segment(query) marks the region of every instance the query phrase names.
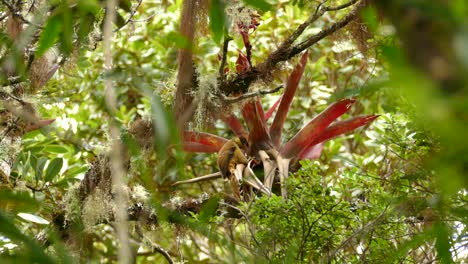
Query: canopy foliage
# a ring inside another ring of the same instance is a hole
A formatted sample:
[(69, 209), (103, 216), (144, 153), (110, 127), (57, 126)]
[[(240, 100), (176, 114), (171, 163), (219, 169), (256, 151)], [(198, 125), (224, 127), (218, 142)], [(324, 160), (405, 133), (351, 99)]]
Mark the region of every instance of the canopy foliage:
[[(338, 0), (334, 1), (234, 0), (140, 0), (102, 1), (0, 0), (0, 263), (120, 262), (131, 263), (467, 263), (468, 197), (468, 146), (465, 134), (468, 128), (468, 76), (468, 5), (464, 0), (432, 1)], [(243, 175), (259, 177), (267, 188), (260, 191), (243, 190), (236, 198), (236, 189), (218, 176), (218, 150), (234, 136), (247, 136), (250, 145)]]

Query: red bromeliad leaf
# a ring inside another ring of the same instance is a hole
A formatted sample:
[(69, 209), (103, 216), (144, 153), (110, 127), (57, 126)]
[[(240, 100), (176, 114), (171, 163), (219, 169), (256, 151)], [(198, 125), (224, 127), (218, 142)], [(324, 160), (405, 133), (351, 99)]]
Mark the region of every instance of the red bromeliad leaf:
[(236, 61), (236, 72), (239, 73), (243, 73), (249, 70), (251, 67), (250, 63), (247, 57), (240, 51), (238, 57)]
[(249, 137), (250, 151), (255, 154), (259, 150), (271, 149), (271, 141), (270, 136), (267, 130), (266, 125), (261, 119), (260, 115), (258, 112), (255, 101), (251, 100), (244, 104), (242, 111), (243, 116), (249, 129)]
[(324, 143), (318, 143), (320, 144), (315, 144), (308, 147), (302, 151), (299, 155), (299, 159), (309, 159), (313, 160), (314, 159), (318, 159), (320, 156), (324, 146)]
[(241, 113), (250, 131), (251, 131), (254, 123), (257, 118), (255, 108), (254, 102), (251, 100), (249, 100), (243, 105)]
[(230, 115), (226, 115), (221, 118), (230, 128), (237, 136), (242, 136), (245, 138), (249, 137), (248, 136), (248, 134), (245, 130), (242, 124), (238, 118), (234, 115), (232, 114), (228, 114)]
[(183, 138), (183, 142), (184, 144), (189, 143), (195, 143), (200, 145), (209, 146), (210, 146), (217, 149), (216, 151), (220, 149), (227, 141), (227, 139), (212, 134), (200, 132), (190, 131), (184, 131)]
[(266, 119), (264, 111), (259, 98), (257, 97), (256, 101), (255, 102), (256, 110), (259, 116), (261, 121), (265, 124), (266, 124)]
[(328, 127), (312, 144), (320, 143), (331, 139), (335, 137), (352, 131), (360, 127), (368, 124), (375, 120), (380, 115), (370, 115), (366, 116), (361, 116), (346, 120), (337, 122)]
[(270, 117), (271, 117), (278, 106), (282, 98), (282, 96), (279, 97), (279, 98), (272, 106), (267, 112), (265, 115), (265, 120), (268, 121)]
[(218, 152), (220, 148), (216, 147), (218, 146), (208, 145), (204, 145), (199, 143), (193, 142), (183, 142), (182, 145), (184, 151), (189, 152), (211, 153), (216, 153)]
[(320, 152), (317, 154), (320, 155), (321, 149), (323, 149), (323, 142), (324, 142), (342, 134), (350, 132), (360, 127), (369, 124), (374, 120), (380, 115), (369, 115), (367, 116), (363, 116), (357, 117), (343, 121), (336, 122), (330, 126), (324, 131), (322, 133), (319, 137), (314, 140), (316, 141), (311, 142), (308, 147), (303, 150), (299, 155), (299, 159), (315, 159), (319, 157), (319, 156), (313, 156), (317, 153), (317, 146), (321, 146)]
[(246, 48), (251, 47), (250, 40), (249, 41), (249, 37), (248, 33), (249, 35), (248, 29), (246, 29), (239, 27), (239, 33), (241, 34), (244, 44)]
[(302, 56), (299, 63), (290, 75), (283, 95), (277, 112), (273, 122), (270, 128), (270, 132), (274, 146), (279, 148), (281, 141), (281, 137), (284, 124), (291, 104), (293, 99), (300, 80), (304, 71), (307, 62), (308, 56), (308, 50)]
[(344, 99), (334, 103), (317, 116), (312, 120), (305, 126), (288, 142), (281, 148), (280, 152), (284, 158), (292, 158), (297, 156), (301, 152), (308, 146), (316, 140), (329, 125), (339, 117), (348, 111), (355, 101), (355, 99)]
[(25, 128), (25, 131), (28, 132), (39, 129), (52, 123), (56, 120), (54, 119), (49, 119), (45, 120), (39, 120), (30, 125)]
[(252, 53), (251, 55), (252, 46), (249, 39), (249, 32), (252, 28), (254, 32), (256, 28), (257, 28), (259, 24), (258, 19), (260, 16), (256, 14), (251, 14), (250, 16), (251, 20), (249, 24), (245, 24), (241, 22), (237, 24), (239, 32), (242, 37), (246, 51), (246, 58), (250, 65), (253, 63), (251, 63), (251, 59)]

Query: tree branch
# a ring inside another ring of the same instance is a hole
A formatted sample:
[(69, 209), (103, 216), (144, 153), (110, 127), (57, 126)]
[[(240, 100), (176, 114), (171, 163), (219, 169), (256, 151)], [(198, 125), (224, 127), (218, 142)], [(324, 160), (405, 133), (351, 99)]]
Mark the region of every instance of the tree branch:
[(151, 246), (154, 253), (154, 251), (160, 253), (166, 259), (169, 264), (173, 264), (174, 262), (169, 254), (167, 250), (166, 250), (160, 246), (152, 242), (151, 241)]
[(133, 18), (136, 13), (137, 9), (139, 8), (143, 1), (144, 0), (138, 0), (136, 7), (131, 10), (130, 13), (129, 18), (119, 27), (113, 30), (115, 32), (117, 32), (123, 28), (128, 24), (131, 22), (133, 22)]
[(211, 180), (221, 178), (222, 176), (220, 172), (217, 172), (215, 173), (202, 176), (187, 180), (179, 181), (176, 182), (172, 184), (172, 186), (176, 186), (178, 185), (194, 183), (198, 182)]
[(353, 10), (346, 16), (341, 20), (328, 27), (324, 29), (318, 33), (308, 38), (302, 42), (293, 47), (290, 54), (291, 57), (296, 55), (319, 41), (329, 35), (335, 32), (344, 27), (359, 16), (360, 10), (366, 5), (362, 2), (356, 6), (354, 10)]
[(225, 103), (231, 104), (234, 103), (250, 98), (257, 96), (269, 94), (277, 92), (284, 87), (281, 85), (273, 89), (267, 90), (260, 90), (243, 94), (237, 97), (228, 97), (221, 93), (222, 99)]
[(22, 83), (27, 81), (22, 77), (18, 76), (13, 76), (8, 78), (5, 83), (1, 83), (0, 86), (2, 87), (6, 87)]
[[(268, 79), (272, 70), (274, 70), (279, 62), (287, 61), (299, 53), (331, 34), (344, 27), (359, 16), (359, 12), (365, 5), (365, 1), (353, 0), (345, 4), (335, 7), (327, 7), (322, 5), (326, 2), (324, 1), (321, 2), (313, 14), (302, 24), (280, 45), (278, 49), (271, 53), (264, 62), (257, 65), (247, 72), (239, 74), (234, 78), (220, 86), (220, 90), (227, 95), (237, 93), (245, 93), (253, 81), (260, 79)], [(305, 30), (309, 26), (327, 11), (337, 11), (351, 6), (357, 3), (355, 7), (350, 13), (340, 20), (319, 32), (319, 33), (311, 36), (302, 42), (294, 46), (292, 46), (294, 42)]]
[(20, 11), (16, 9), (13, 5), (9, 4), (6, 0), (1, 0), (1, 1), (8, 9), (10, 13), (14, 16), (18, 18), (24, 23), (34, 26), (40, 29), (43, 29), (43, 27), (34, 23), (30, 21), (25, 18), (24, 17), (24, 16), (20, 14)]
[(8, 13), (6, 12), (4, 13), (0, 16), (0, 22), (4, 20), (4, 19), (8, 17)]
[(226, 64), (228, 48), (229, 42), (233, 39), (229, 36), (226, 36), (225, 41), (224, 39), (222, 54), (221, 63), (219, 69), (219, 83), (221, 84), (224, 82), (225, 78), (224, 68)]
[(285, 48), (290, 46), (304, 31), (308, 26), (314, 22), (325, 13), (325, 9), (320, 7), (328, 0), (323, 0), (316, 8), (315, 12), (303, 23), (282, 43), (279, 49)]
[(339, 5), (335, 7), (325, 7), (326, 11), (337, 11), (343, 9), (344, 9), (353, 5), (359, 1), (357, 0), (353, 0), (349, 2), (341, 5)]
[(338, 252), (340, 249), (349, 244), (350, 241), (355, 237), (365, 232), (367, 232), (382, 221), (387, 215), (388, 205), (383, 211), (382, 213), (378, 215), (375, 219), (369, 222), (361, 228), (353, 233), (353, 234), (346, 239), (338, 246), (333, 250), (332, 254), (328, 255), (326, 260), (325, 263), (330, 263), (333, 258)]

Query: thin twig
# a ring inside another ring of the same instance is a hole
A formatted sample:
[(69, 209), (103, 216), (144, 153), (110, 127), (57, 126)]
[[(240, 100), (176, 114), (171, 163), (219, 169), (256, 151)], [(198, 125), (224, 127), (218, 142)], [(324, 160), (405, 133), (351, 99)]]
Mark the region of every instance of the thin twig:
[(325, 7), (326, 11), (337, 11), (343, 9), (344, 9), (353, 5), (359, 1), (357, 0), (353, 0), (349, 2), (341, 5), (339, 5), (335, 7), (328, 7), (330, 6)]
[(337, 11), (345, 8), (355, 4), (358, 0), (353, 0), (350, 2), (339, 6), (333, 7), (323, 5), (329, 0), (322, 0), (317, 6), (313, 14), (312, 13), (305, 22), (298, 26), (298, 28), (281, 44), (276, 53), (280, 53), (290, 49), (292, 44), (298, 39), (298, 37), (302, 35), (306, 28), (307, 28), (321, 17), (328, 11)]
[(137, 20), (133, 19), (130, 20), (130, 22), (135, 23), (142, 23), (150, 21), (152, 18), (156, 16), (156, 13), (155, 13), (153, 14), (152, 14), (145, 18)]
[(4, 91), (0, 91), (0, 99), (4, 100), (5, 99), (9, 98), (13, 99), (18, 102), (22, 104), (22, 105), (26, 104), (26, 102), (20, 98), (16, 96)]
[(306, 28), (324, 14), (325, 10), (320, 7), (328, 0), (324, 0), (317, 6), (315, 12), (304, 22), (300, 25), (298, 27), (285, 41), (281, 44), (279, 49), (283, 48), (288, 47), (303, 33)]
[(27, 81), (25, 79), (19, 76), (12, 76), (14, 77), (9, 77), (6, 81), (6, 83), (4, 83), (0, 84), (2, 88), (3, 87), (6, 87), (22, 83)]
[(23, 22), (30, 25), (34, 26), (38, 28), (43, 29), (43, 27), (32, 22), (28, 20), (22, 15), (20, 13), (15, 7), (10, 4), (5, 0), (1, 0), (1, 1), (8, 9), (10, 13), (14, 16), (18, 18)]
[(224, 69), (226, 64), (227, 56), (228, 49), (229, 43), (232, 39), (232, 37), (228, 36), (226, 36), (224, 40), (223, 46), (221, 63), (219, 69), (219, 77), (220, 83), (221, 85), (224, 81), (225, 77)]
[(6, 12), (0, 16), (0, 22), (4, 20), (4, 19), (8, 17), (8, 12)]
[(356, 19), (359, 15), (359, 11), (364, 7), (364, 2), (361, 2), (361, 4), (357, 5), (355, 9), (354, 9), (346, 16), (341, 20), (322, 30), (317, 34), (311, 36), (302, 42), (293, 47), (291, 51), (290, 56), (294, 56), (303, 51), (324, 38), (329, 35), (333, 34), (333, 33), (349, 24), (352, 20)]
[(371, 228), (378, 223), (385, 217), (387, 212), (388, 206), (386, 206), (382, 213), (378, 215), (375, 219), (371, 221), (361, 228), (353, 233), (353, 234), (346, 239), (337, 247), (334, 250), (327, 258), (328, 259), (324, 262), (326, 263), (330, 263), (333, 257), (337, 254), (340, 249), (349, 244), (349, 243), (353, 238), (362, 233), (367, 232), (367, 230)]
[[(323, 7), (324, 0), (321, 5), (319, 5), (314, 13), (309, 17), (307, 21), (300, 25), (291, 36), (287, 38), (284, 42), (280, 44), (278, 49), (271, 53), (265, 61), (250, 69), (249, 71), (239, 74), (234, 78), (220, 86), (220, 90), (225, 94), (233, 94), (247, 90), (251, 83), (259, 79), (268, 79), (268, 77), (272, 71), (279, 63), (290, 59), (329, 35), (334, 33), (348, 24), (359, 16), (359, 12), (365, 5), (365, 1), (353, 1), (355, 0), (343, 5), (335, 7)], [(322, 30), (318, 33), (307, 38), (302, 42), (294, 46), (291, 46), (296, 39), (302, 34), (308, 26), (322, 15), (328, 10), (333, 11), (345, 8), (354, 4), (357, 3), (352, 11), (342, 19)]]
[(125, 27), (125, 26), (131, 22), (133, 22), (132, 19), (136, 13), (137, 9), (139, 8), (143, 1), (144, 0), (138, 0), (136, 7), (131, 10), (129, 18), (125, 21), (123, 25), (118, 28), (114, 29), (113, 32), (116, 32), (120, 30)]
[(173, 264), (174, 262), (171, 257), (167, 250), (158, 245), (153, 242), (151, 242), (151, 244), (153, 251), (155, 251), (161, 254), (166, 259), (169, 264)]
[(285, 86), (281, 85), (273, 89), (267, 90), (260, 90), (243, 94), (239, 96), (235, 97), (228, 97), (223, 94), (221, 96), (223, 101), (229, 104), (234, 103), (250, 98), (257, 96), (275, 93), (277, 92)]
[(31, 12), (35, 5), (36, 1), (37, 0), (33, 0), (29, 8), (28, 9), (28, 10), (26, 14), (27, 15)]
[(261, 245), (258, 240), (257, 240), (255, 236), (255, 232), (252, 228), (253, 225), (252, 224), (249, 218), (246, 214), (246, 213), (241, 210), (237, 207), (233, 205), (223, 202), (218, 203), (221, 205), (223, 205), (229, 207), (239, 212), (245, 219), (246, 220), (249, 231), (251, 234), (252, 238), (257, 245), (259, 246)]
[(176, 186), (178, 185), (194, 183), (198, 182), (211, 180), (221, 178), (222, 176), (221, 172), (217, 172), (215, 173), (206, 175), (194, 178), (187, 180), (178, 181), (172, 184), (172, 186)]

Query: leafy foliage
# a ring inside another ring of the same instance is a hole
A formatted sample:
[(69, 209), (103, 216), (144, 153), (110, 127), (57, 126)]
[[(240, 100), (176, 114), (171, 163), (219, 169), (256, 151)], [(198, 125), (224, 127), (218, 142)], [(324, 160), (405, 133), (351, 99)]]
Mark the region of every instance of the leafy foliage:
[[(303, 67), (302, 78), (294, 78), (296, 99), (290, 99), (286, 119), (276, 123), (275, 142), (292, 138), (307, 122), (344, 98), (358, 98), (352, 107), (325, 130), (329, 136), (346, 132), (336, 127), (362, 125), (363, 120), (351, 118), (373, 112), (381, 116), (370, 125), (320, 145), (321, 155), (317, 160), (293, 163), (286, 183), (288, 198), (260, 196), (240, 204), (230, 198), (223, 182), (218, 180), (173, 186), (174, 182), (217, 172), (216, 155), (183, 152), (203, 149), (206, 142), (215, 139), (215, 147), (204, 152), (213, 153), (230, 137), (247, 133), (242, 127), (250, 123), (233, 117), (247, 105), (240, 103), (206, 110), (199, 115), (208, 125), (205, 130), (220, 137), (187, 132), (179, 138), (171, 107), (175, 95), (177, 49), (191, 47), (198, 74), (202, 104), (221, 95), (216, 89), (222, 48), (219, 42), (230, 37), (223, 71), (227, 82), (257, 69), (279, 44), (315, 12), (348, 4), (354, 5), (356, 1), (324, 1), (319, 9), (319, 1), (232, 1), (211, 1), (205, 18), (211, 23), (208, 31), (198, 24), (196, 45), (191, 45), (177, 30), (182, 1), (118, 1), (112, 46), (113, 68), (109, 71), (104, 68), (101, 27), (108, 14), (103, 1), (2, 1), (0, 8), (0, 195), (0, 262), (69, 263), (73, 262), (114, 261), (121, 245), (114, 229), (113, 211), (116, 207), (113, 190), (99, 177), (111, 174), (107, 154), (109, 150), (108, 117), (118, 123), (128, 153), (122, 155), (127, 171), (125, 191), (128, 196), (129, 236), (136, 242), (135, 261), (163, 263), (167, 256), (178, 262), (201, 263), (316, 263), (386, 263), (465, 262), (468, 224), (466, 166), (466, 102), (467, 34), (465, 29), (467, 9), (463, 1), (375, 1), (344, 29), (327, 36), (309, 48), (307, 65), (293, 58), (250, 85), (249, 91), (261, 91), (287, 83), (291, 72), (298, 72), (296, 65)], [(328, 11), (314, 21), (297, 40), (298, 44), (347, 16), (349, 8), (336, 11)], [(247, 108), (264, 113), (267, 127), (284, 95), (277, 93), (263, 95)], [(115, 87), (118, 105), (114, 115), (106, 108), (104, 83), (110, 79)], [(212, 111), (223, 115), (223, 123), (213, 119)], [(308, 143), (317, 144), (314, 140), (304, 136)], [(295, 153), (305, 158), (309, 153)], [(319, 141), (330, 139), (319, 135)], [(225, 10), (236, 10), (234, 15)]]

